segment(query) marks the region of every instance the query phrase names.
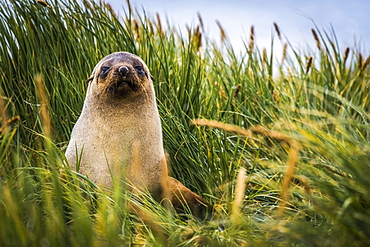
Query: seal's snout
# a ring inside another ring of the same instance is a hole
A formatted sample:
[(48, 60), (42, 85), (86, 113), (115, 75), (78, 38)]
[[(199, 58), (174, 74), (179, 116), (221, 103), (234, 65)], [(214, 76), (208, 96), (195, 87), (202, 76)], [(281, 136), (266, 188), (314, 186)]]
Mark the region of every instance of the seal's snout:
[(126, 66), (122, 66), (119, 68), (119, 72), (122, 76), (126, 76), (129, 70)]

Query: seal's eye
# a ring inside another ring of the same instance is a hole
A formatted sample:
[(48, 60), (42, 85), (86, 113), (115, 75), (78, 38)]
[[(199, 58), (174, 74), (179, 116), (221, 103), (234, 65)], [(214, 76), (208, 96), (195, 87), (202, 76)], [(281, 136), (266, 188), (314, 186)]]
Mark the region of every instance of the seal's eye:
[(106, 78), (108, 74), (106, 73), (109, 71), (110, 67), (106, 66), (103, 66), (101, 69), (101, 71), (99, 75), (99, 76), (101, 79), (105, 79)]
[(102, 69), (102, 73), (106, 73), (109, 69), (109, 67), (105, 66), (103, 66)]
[(142, 67), (143, 66), (135, 66), (135, 70), (136, 70), (139, 76), (141, 76), (145, 75), (145, 73)]

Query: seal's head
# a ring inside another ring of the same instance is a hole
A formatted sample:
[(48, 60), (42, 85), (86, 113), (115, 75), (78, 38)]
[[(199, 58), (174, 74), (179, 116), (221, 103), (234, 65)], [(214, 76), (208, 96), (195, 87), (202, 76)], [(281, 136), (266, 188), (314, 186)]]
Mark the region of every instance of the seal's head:
[(95, 67), (91, 76), (88, 80), (91, 84), (96, 84), (91, 87), (99, 87), (98, 93), (102, 96), (106, 96), (109, 98), (124, 98), (136, 92), (143, 90), (151, 90), (154, 79), (150, 74), (146, 65), (141, 58), (133, 54), (126, 52), (116, 52), (104, 57)]

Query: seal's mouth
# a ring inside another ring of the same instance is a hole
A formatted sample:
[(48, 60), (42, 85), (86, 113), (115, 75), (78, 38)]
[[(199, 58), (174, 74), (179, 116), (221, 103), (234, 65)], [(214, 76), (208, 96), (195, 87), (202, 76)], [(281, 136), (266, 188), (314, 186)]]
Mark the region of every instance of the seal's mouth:
[(115, 94), (121, 86), (122, 89), (126, 83), (127, 84), (126, 82), (117, 82), (115, 83), (114, 83), (111, 85), (107, 87), (107, 92), (110, 94)]
[(124, 76), (119, 75), (115, 75), (113, 76), (117, 79), (112, 83), (107, 88), (108, 93), (113, 94), (118, 94), (126, 92), (128, 90), (137, 91), (139, 87), (135, 81), (133, 77), (133, 75), (128, 74)]

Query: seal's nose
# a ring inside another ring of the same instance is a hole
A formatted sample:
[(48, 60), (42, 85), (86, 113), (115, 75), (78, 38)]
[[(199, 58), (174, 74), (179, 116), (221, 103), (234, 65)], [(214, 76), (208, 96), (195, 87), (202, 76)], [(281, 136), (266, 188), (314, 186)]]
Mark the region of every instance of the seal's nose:
[(120, 74), (124, 76), (128, 73), (129, 69), (125, 66), (121, 66), (119, 69)]

